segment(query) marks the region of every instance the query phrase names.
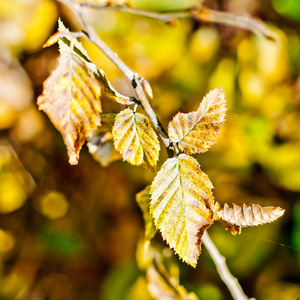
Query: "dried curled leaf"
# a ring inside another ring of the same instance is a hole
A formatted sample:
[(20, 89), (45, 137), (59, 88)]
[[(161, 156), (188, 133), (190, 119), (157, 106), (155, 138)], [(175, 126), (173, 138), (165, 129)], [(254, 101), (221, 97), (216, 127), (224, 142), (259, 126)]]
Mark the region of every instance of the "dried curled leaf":
[(214, 213), (221, 219), (231, 224), (243, 227), (248, 226), (254, 226), (262, 224), (271, 222), (277, 219), (283, 215), (285, 210), (279, 207), (267, 206), (262, 206), (257, 204), (253, 204), (245, 203), (240, 205), (234, 204), (228, 205), (226, 202), (224, 205), (220, 205), (216, 204), (216, 208)]
[(102, 85), (106, 94), (111, 97), (117, 102), (124, 105), (130, 105), (135, 103), (132, 99), (132, 98), (125, 96), (119, 93), (113, 88), (111, 84), (108, 80), (106, 76), (106, 75), (102, 69), (97, 69), (97, 71), (95, 74), (95, 75), (97, 79)]
[[(64, 37), (59, 40), (59, 47), (61, 52), (67, 51), (72, 44), (73, 48), (73, 51), (77, 54), (84, 60), (85, 60), (86, 64), (89, 68), (94, 74), (96, 78), (100, 83), (103, 87), (104, 91), (107, 95), (111, 97), (117, 102), (124, 105), (130, 105), (134, 103), (134, 102), (131, 98), (121, 94), (116, 91), (108, 80), (103, 70), (98, 68), (95, 64), (92, 63), (86, 51), (83, 47), (81, 43), (75, 38), (69, 35), (66, 36), (68, 37)], [(59, 33), (69, 34), (69, 30), (66, 28), (61, 20), (59, 20)]]
[[(63, 22), (59, 19), (58, 22), (58, 30), (59, 34), (63, 34), (67, 36), (67, 37), (60, 38), (58, 41), (59, 49), (60, 53), (68, 52), (72, 51), (76, 53), (79, 56), (89, 65), (91, 62), (87, 52), (82, 45), (76, 38), (69, 35), (70, 33), (69, 29), (64, 26)], [(54, 33), (54, 39), (57, 37)], [(69, 48), (72, 46), (72, 49)]]
[(113, 133), (114, 142), (115, 148), (123, 155), (123, 159), (134, 165), (142, 165), (151, 169), (154, 170), (157, 163), (160, 147), (159, 141), (155, 132), (151, 127), (149, 119), (142, 114), (133, 112), (131, 109), (125, 109), (118, 114), (116, 118), (112, 133)]
[(224, 93), (219, 89), (214, 89), (205, 96), (197, 111), (185, 114), (186, 113), (178, 113), (169, 124), (168, 129), (169, 136), (172, 142), (178, 144), (179, 149), (187, 154), (204, 153), (216, 142), (217, 137), (220, 132), (222, 123), (224, 122), (226, 109), (225, 104)]
[(112, 129), (116, 115), (117, 114), (101, 114), (101, 127), (99, 127), (95, 133), (91, 138), (87, 138), (88, 143), (87, 144), (89, 151), (92, 155), (96, 161), (97, 161), (104, 167), (108, 166), (111, 163), (122, 158), (119, 152), (116, 151), (113, 145)]
[(161, 231), (163, 237), (179, 256), (182, 260), (195, 267), (200, 251), (201, 238), (206, 229), (213, 223), (213, 215), (210, 207), (214, 205), (214, 199), (211, 190), (213, 187), (207, 175), (201, 171), (200, 166), (194, 158), (185, 154), (182, 154), (177, 157), (170, 158), (164, 163), (161, 169), (157, 174), (151, 186), (151, 195), (150, 211), (153, 215), (156, 227)]
[(149, 209), (151, 197), (150, 192), (150, 185), (140, 192), (136, 194), (136, 200), (139, 206), (142, 211), (145, 224), (145, 240), (146, 240), (150, 241), (154, 236), (157, 230), (154, 224), (152, 216), (151, 217)]
[(59, 130), (63, 137), (68, 153), (69, 159), (69, 163), (73, 165), (78, 163), (79, 153), (87, 136), (92, 136), (100, 122), (101, 103), (100, 102), (100, 86), (93, 74), (87, 67), (84, 61), (78, 56), (70, 52), (63, 52), (58, 59), (58, 64), (44, 83), (43, 95), (39, 96), (37, 102), (39, 109), (44, 111), (48, 116), (55, 127)]

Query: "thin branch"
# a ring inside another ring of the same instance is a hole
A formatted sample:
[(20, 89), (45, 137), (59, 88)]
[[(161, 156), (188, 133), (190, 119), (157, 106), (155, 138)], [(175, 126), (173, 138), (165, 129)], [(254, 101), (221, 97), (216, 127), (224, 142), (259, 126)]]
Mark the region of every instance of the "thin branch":
[[(166, 132), (159, 121), (150, 104), (144, 92), (143, 86), (147, 88), (148, 82), (130, 69), (99, 37), (92, 25), (88, 22), (85, 12), (84, 7), (74, 3), (69, 0), (58, 0), (77, 13), (83, 25), (89, 41), (96, 45), (121, 71), (130, 81), (135, 90), (142, 107), (155, 127), (160, 133), (160, 135), (168, 151), (172, 146), (175, 147), (174, 152), (177, 150), (175, 145), (170, 144), (170, 140)], [(203, 241), (217, 267), (218, 272), (232, 294), (235, 300), (248, 300), (247, 296), (244, 294), (242, 289), (238, 282), (238, 280), (231, 275), (225, 262), (225, 258), (221, 256), (216, 247), (211, 240), (206, 232), (203, 237)]]
[(172, 24), (175, 20), (183, 18), (187, 18), (191, 17), (191, 10), (182, 11), (167, 13), (161, 13), (153, 11), (146, 11), (130, 7), (127, 5), (110, 5), (104, 4), (106, 5), (93, 4), (85, 2), (83, 2), (79, 5), (95, 9), (98, 9), (113, 10), (134, 15), (140, 16), (155, 20), (160, 22)]
[(239, 15), (228, 12), (219, 11), (210, 9), (202, 6), (200, 7), (195, 6), (189, 9), (180, 11), (172, 12), (162, 13), (151, 11), (146, 11), (130, 7), (127, 5), (111, 5), (103, 4), (105, 5), (86, 3), (88, 2), (81, 2), (80, 5), (94, 9), (102, 9), (119, 11), (121, 12), (144, 17), (168, 24), (173, 24), (177, 20), (183, 18), (193, 18), (200, 22), (207, 22), (216, 23), (248, 30), (259, 36), (262, 36), (266, 38), (271, 40), (278, 41), (278, 35), (271, 27), (266, 24), (261, 20), (247, 15)]
[(205, 246), (213, 260), (217, 268), (217, 270), (221, 278), (228, 288), (231, 293), (233, 298), (236, 300), (256, 300), (253, 298), (249, 299), (244, 293), (237, 279), (230, 272), (226, 264), (226, 262), (225, 257), (222, 256), (210, 238), (207, 232), (208, 231), (206, 231), (203, 236), (203, 242)]
[(149, 102), (146, 96), (142, 87), (142, 84), (145, 85), (146, 80), (133, 71), (119, 58), (117, 54), (112, 51), (100, 38), (93, 27), (88, 21), (85, 11), (83, 7), (68, 0), (58, 0), (71, 9), (76, 12), (79, 17), (81, 21), (85, 31), (88, 36), (88, 40), (98, 47), (102, 51), (120, 70), (128, 79), (131, 83), (137, 95), (141, 105), (143, 109), (151, 121), (153, 125), (158, 131), (160, 134), (161, 138), (167, 149), (169, 149), (170, 143), (169, 137), (158, 119)]
[(193, 11), (193, 17), (197, 20), (203, 22), (209, 22), (222, 24), (248, 30), (259, 36), (262, 36), (266, 38), (271, 40), (278, 41), (278, 36), (275, 31), (261, 20), (257, 18), (252, 17), (248, 15), (237, 15), (232, 13), (214, 10), (204, 7), (202, 7)]

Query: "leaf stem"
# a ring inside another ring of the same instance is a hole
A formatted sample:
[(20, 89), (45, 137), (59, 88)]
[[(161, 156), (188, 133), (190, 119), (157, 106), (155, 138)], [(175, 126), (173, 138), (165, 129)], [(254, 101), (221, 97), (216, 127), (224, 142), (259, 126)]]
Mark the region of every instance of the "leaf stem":
[(221, 278), (228, 288), (231, 293), (232, 297), (236, 300), (256, 300), (253, 298), (249, 299), (244, 293), (237, 279), (230, 272), (226, 264), (226, 260), (224, 256), (221, 255), (206, 231), (203, 236), (202, 239), (204, 244), (215, 264), (217, 268), (217, 270)]

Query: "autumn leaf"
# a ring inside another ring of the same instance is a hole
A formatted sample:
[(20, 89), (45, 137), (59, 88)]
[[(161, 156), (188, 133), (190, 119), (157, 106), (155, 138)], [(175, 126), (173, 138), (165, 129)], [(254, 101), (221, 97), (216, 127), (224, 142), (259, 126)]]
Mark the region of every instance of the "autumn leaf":
[(216, 202), (216, 207), (213, 212), (221, 219), (231, 224), (243, 227), (250, 226), (254, 226), (262, 224), (271, 222), (281, 217), (284, 213), (284, 209), (279, 207), (267, 206), (262, 206), (257, 204), (253, 204), (245, 203), (240, 205), (236, 204), (230, 204), (225, 203), (224, 205), (220, 205)]
[(164, 163), (161, 169), (157, 174), (151, 186), (151, 195), (150, 211), (153, 215), (156, 227), (161, 231), (163, 237), (179, 256), (182, 260), (195, 267), (200, 251), (201, 238), (206, 229), (213, 223), (213, 215), (210, 208), (214, 203), (214, 199), (211, 190), (213, 187), (207, 175), (201, 171), (200, 166), (194, 158), (185, 154), (180, 154), (178, 157), (170, 158)]
[(106, 94), (112, 98), (117, 102), (124, 105), (130, 105), (135, 103), (132, 98), (125, 96), (119, 93), (113, 88), (111, 84), (108, 80), (106, 75), (102, 69), (97, 69), (97, 71), (95, 74), (95, 75), (97, 79), (102, 85)]
[(160, 147), (159, 141), (155, 132), (151, 127), (149, 119), (142, 114), (133, 112), (131, 109), (125, 109), (118, 114), (116, 118), (112, 133), (113, 133), (114, 142), (115, 148), (123, 155), (123, 159), (134, 165), (141, 165), (154, 170), (157, 163)]
[(181, 300), (198, 300), (197, 296), (193, 292), (189, 293), (183, 286), (178, 284), (177, 282), (175, 283), (165, 269), (158, 271), (154, 266), (150, 266), (147, 270), (148, 289), (153, 299), (162, 300), (160, 299)]
[(65, 51), (59, 56), (57, 65), (48, 78), (44, 83), (43, 94), (39, 96), (37, 102), (39, 109), (44, 111), (48, 116), (55, 127), (59, 130), (63, 137), (68, 153), (69, 159), (69, 163), (73, 165), (77, 164), (79, 159), (79, 153), (84, 143), (87, 136), (92, 136), (97, 128), (100, 124), (100, 120), (101, 104), (99, 99), (101, 90), (98, 82), (93, 74), (87, 67), (84, 61), (77, 55), (69, 51)]
[[(59, 18), (58, 24), (59, 24), (58, 28), (60, 33), (65, 34), (67, 36), (62, 38), (58, 40), (60, 52), (66, 52), (72, 45), (72, 50), (82, 58), (86, 63), (88, 67), (94, 74), (97, 80), (99, 81), (103, 88), (105, 93), (117, 102), (124, 105), (130, 105), (134, 103), (133, 99), (121, 94), (116, 91), (108, 80), (106, 75), (104, 71), (100, 69), (94, 64), (91, 61), (86, 51), (78, 40), (70, 35), (68, 35), (69, 31), (64, 25), (62, 21)], [(54, 36), (55, 39), (55, 33)]]
[(87, 138), (87, 144), (89, 151), (92, 155), (96, 161), (97, 161), (104, 167), (108, 166), (111, 163), (122, 158), (119, 152), (116, 151), (113, 144), (112, 129), (116, 115), (117, 114), (101, 114), (101, 126), (97, 130), (91, 138)]
[(139, 206), (142, 211), (145, 224), (145, 240), (146, 240), (150, 241), (154, 236), (157, 230), (154, 224), (152, 216), (151, 217), (149, 209), (150, 207), (150, 202), (151, 198), (150, 191), (150, 185), (140, 192), (136, 194), (136, 200)]
[[(79, 41), (74, 37), (70, 35), (70, 32), (68, 28), (67, 29), (61, 20), (60, 18), (58, 21), (58, 37), (60, 33), (61, 34), (67, 35), (58, 40), (59, 49), (60, 53), (69, 52), (74, 52), (79, 56), (88, 64), (92, 64), (87, 52)], [(53, 38), (57, 37), (57, 33), (56, 33), (51, 37), (50, 37), (46, 43)]]
[(185, 114), (186, 113), (178, 113), (169, 124), (168, 129), (168, 133), (171, 140), (174, 144), (177, 144), (179, 149), (185, 153), (188, 154), (202, 153), (207, 151), (216, 141), (217, 137), (220, 132), (222, 123), (224, 122), (226, 109), (225, 104), (224, 93), (219, 89), (214, 89), (205, 96), (197, 111)]

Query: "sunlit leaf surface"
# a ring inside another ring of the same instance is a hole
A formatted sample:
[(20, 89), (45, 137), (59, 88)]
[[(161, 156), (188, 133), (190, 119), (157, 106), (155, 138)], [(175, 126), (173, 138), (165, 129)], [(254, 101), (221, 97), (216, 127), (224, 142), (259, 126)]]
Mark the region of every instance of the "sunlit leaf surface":
[(197, 111), (186, 114), (182, 113), (178, 113), (169, 124), (168, 129), (169, 136), (172, 142), (178, 144), (179, 149), (187, 154), (202, 153), (207, 151), (216, 141), (217, 136), (220, 132), (222, 123), (224, 122), (226, 109), (225, 104), (224, 93), (219, 89), (214, 89), (205, 96)]
[(281, 217), (284, 213), (284, 209), (279, 207), (267, 206), (263, 206), (256, 204), (249, 204), (245, 203), (240, 205), (234, 204), (228, 205), (226, 202), (223, 206), (222, 204), (219, 209), (215, 214), (220, 218), (231, 224), (232, 224), (244, 227), (247, 226), (254, 226), (262, 224), (271, 222)]
[(87, 67), (83, 60), (75, 54), (66, 51), (61, 54), (58, 59), (58, 63), (56, 67), (44, 84), (43, 94), (38, 98), (37, 102), (40, 110), (43, 110), (48, 116), (52, 122), (62, 135), (68, 152), (69, 159), (69, 163), (73, 165), (78, 163), (79, 153), (84, 142), (87, 136), (92, 136), (96, 129), (100, 124), (100, 120), (101, 104), (99, 99), (100, 93), (100, 86), (93, 74)]
[(142, 114), (133, 112), (131, 109), (125, 109), (117, 115), (113, 129), (113, 135), (115, 148), (123, 155), (123, 159), (134, 165), (143, 165), (153, 170), (157, 163), (160, 147), (155, 131), (152, 128), (149, 119)]
[(204, 232), (212, 223), (212, 212), (209, 208), (214, 204), (214, 199), (211, 190), (213, 187), (207, 175), (201, 171), (200, 166), (194, 158), (185, 154), (182, 154), (177, 157), (171, 158), (165, 162), (152, 183), (151, 190), (152, 197), (151, 198), (150, 211), (153, 215), (155, 224), (161, 232), (163, 237), (167, 242), (184, 261), (195, 267), (200, 251), (201, 238)]
[(149, 210), (150, 202), (151, 198), (150, 191), (151, 186), (150, 185), (140, 192), (136, 194), (136, 200), (138, 204), (142, 211), (145, 224), (145, 240), (151, 240), (154, 236), (156, 232), (156, 228), (154, 224), (152, 216), (150, 214)]

